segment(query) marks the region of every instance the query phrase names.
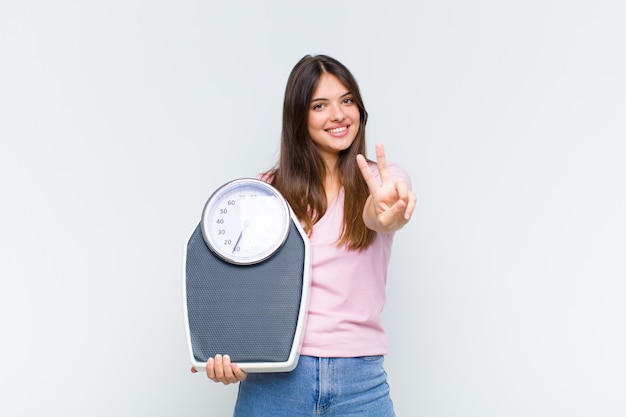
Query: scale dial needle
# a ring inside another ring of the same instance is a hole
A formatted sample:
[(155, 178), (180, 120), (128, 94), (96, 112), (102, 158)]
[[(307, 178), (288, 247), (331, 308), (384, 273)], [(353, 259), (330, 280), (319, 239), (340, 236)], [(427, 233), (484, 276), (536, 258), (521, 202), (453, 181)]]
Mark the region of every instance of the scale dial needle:
[(242, 229), (233, 248), (232, 254), (233, 252), (234, 254), (240, 242), (243, 235), (243, 233), (250, 223), (248, 219), (245, 219), (243, 223)]

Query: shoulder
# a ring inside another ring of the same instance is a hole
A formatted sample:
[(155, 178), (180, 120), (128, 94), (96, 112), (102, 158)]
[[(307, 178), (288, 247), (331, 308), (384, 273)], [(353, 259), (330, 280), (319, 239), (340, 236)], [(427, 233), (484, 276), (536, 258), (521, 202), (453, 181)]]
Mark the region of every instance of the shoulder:
[[(397, 181), (399, 179), (404, 179), (407, 183), (410, 190), (411, 188), (411, 181), (410, 177), (408, 173), (404, 168), (399, 165), (395, 163), (388, 163), (387, 168), (390, 176), (393, 181)], [(380, 179), (380, 173), (376, 162), (371, 162), (370, 160), (369, 164), (370, 168), (376, 179)]]

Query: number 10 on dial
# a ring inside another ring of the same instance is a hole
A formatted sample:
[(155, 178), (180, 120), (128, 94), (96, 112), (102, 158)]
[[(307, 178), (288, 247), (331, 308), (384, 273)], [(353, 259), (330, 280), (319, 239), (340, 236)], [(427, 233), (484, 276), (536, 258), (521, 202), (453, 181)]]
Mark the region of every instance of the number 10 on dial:
[(284, 197), (271, 185), (263, 181), (255, 179), (238, 179), (225, 184), (216, 190), (206, 203), (202, 214), (201, 227), (204, 240), (208, 247), (219, 257), (228, 262), (239, 265), (247, 265), (260, 262), (272, 256), (282, 245), (286, 239), (291, 225), (290, 209)]

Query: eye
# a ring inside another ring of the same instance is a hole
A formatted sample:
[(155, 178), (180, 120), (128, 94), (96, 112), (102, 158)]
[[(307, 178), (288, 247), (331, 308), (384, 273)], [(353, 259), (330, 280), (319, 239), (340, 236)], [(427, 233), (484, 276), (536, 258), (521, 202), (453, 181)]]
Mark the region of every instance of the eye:
[(346, 104), (354, 104), (355, 102), (353, 98), (351, 97), (346, 97), (345, 99), (344, 97), (343, 103)]
[(317, 110), (321, 110), (324, 106), (324, 104), (322, 103), (315, 103), (314, 105), (313, 103), (312, 110), (316, 111)]

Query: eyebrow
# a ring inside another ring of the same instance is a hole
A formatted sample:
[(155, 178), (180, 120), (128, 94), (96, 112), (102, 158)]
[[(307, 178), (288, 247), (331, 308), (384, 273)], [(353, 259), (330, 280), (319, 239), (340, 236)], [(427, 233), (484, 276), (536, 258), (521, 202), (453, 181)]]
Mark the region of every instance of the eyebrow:
[[(324, 98), (315, 98), (311, 100), (311, 102), (322, 101), (327, 101), (330, 99)], [(349, 91), (348, 91), (339, 97), (339, 98), (343, 98), (349, 95), (351, 95), (353, 94)]]

